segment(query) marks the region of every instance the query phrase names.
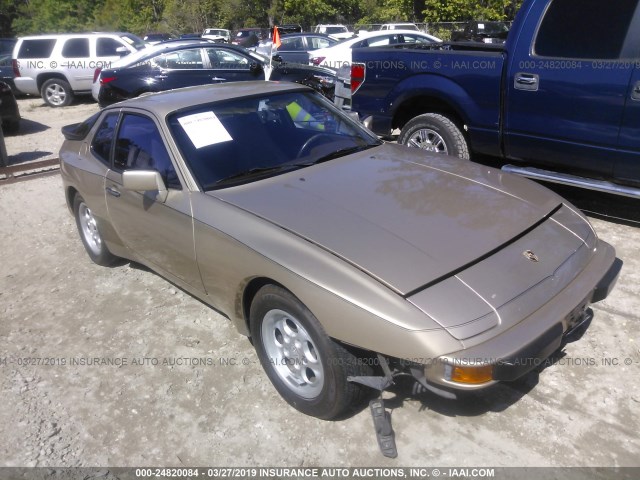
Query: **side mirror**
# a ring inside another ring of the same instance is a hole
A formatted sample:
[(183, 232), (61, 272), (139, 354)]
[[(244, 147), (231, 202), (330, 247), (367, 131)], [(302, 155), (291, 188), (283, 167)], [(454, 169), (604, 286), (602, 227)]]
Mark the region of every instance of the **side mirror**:
[(254, 61), (250, 63), (249, 68), (250, 72), (255, 75), (260, 74), (258, 73), (262, 72), (262, 67), (259, 63)]
[(127, 55), (131, 52), (124, 46), (122, 46), (117, 48), (116, 49), (116, 53), (122, 57)]
[(164, 203), (168, 195), (168, 191), (160, 173), (154, 170), (129, 170), (123, 172), (122, 178), (123, 184), (123, 188), (128, 190), (145, 192), (145, 195), (159, 202)]

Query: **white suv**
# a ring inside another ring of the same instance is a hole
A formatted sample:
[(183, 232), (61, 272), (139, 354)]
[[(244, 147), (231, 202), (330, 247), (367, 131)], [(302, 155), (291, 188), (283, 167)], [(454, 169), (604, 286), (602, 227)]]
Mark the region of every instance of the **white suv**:
[(313, 33), (317, 33), (326, 34), (339, 39), (350, 38), (354, 36), (354, 33), (350, 31), (345, 25), (337, 24), (322, 24), (314, 26)]
[(16, 88), (25, 94), (41, 95), (45, 102), (52, 107), (59, 107), (69, 105), (76, 94), (90, 94), (95, 68), (109, 68), (111, 63), (132, 52), (143, 48), (147, 45), (137, 36), (127, 33), (85, 33), (81, 34), (42, 35), (19, 38), (13, 52), (13, 65)]

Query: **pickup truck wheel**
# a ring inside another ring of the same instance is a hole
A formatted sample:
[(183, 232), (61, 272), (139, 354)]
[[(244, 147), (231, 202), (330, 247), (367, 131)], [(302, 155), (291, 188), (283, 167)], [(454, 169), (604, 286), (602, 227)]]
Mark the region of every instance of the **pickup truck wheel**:
[(41, 95), (46, 104), (52, 107), (61, 107), (69, 105), (73, 100), (73, 93), (69, 84), (69, 83), (64, 80), (57, 78), (53, 78), (44, 82), (41, 89)]
[(453, 121), (444, 115), (432, 113), (428, 113), (415, 117), (402, 128), (398, 143), (411, 147), (423, 149), (429, 152), (452, 155), (466, 160), (471, 159), (467, 142), (463, 134)]
[(347, 381), (347, 376), (370, 375), (370, 368), (340, 345), (328, 337), (321, 325), (308, 308), (288, 291), (276, 285), (266, 285), (260, 289), (252, 301), (250, 309), (250, 327), (252, 339), (262, 366), (274, 386), (282, 397), (292, 406), (303, 413), (323, 419), (330, 419), (340, 415), (353, 404), (359, 402), (367, 387)]

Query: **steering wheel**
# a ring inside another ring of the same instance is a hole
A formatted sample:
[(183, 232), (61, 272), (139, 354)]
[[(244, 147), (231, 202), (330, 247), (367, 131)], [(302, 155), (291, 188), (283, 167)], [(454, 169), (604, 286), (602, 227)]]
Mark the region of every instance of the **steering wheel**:
[(330, 139), (334, 138), (330, 134), (324, 133), (317, 133), (312, 136), (308, 139), (305, 142), (298, 151), (297, 158), (303, 157), (308, 153), (307, 150), (310, 150), (312, 146), (316, 146), (314, 144), (324, 137), (328, 137)]

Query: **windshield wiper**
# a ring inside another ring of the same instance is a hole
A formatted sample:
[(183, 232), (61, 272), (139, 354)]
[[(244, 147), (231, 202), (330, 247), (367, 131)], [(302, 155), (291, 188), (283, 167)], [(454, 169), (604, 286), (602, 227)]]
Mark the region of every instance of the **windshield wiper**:
[(234, 180), (238, 180), (251, 177), (256, 175), (260, 175), (277, 172), (288, 170), (296, 168), (300, 168), (296, 165), (288, 164), (282, 164), (280, 165), (264, 167), (257, 167), (235, 173), (228, 176), (215, 181), (213, 185), (218, 185), (229, 182)]
[(378, 146), (378, 144), (370, 144), (366, 145), (362, 145), (351, 147), (339, 149), (306, 163), (300, 163), (296, 165), (300, 166), (308, 166), (318, 164), (333, 159), (344, 156)]

